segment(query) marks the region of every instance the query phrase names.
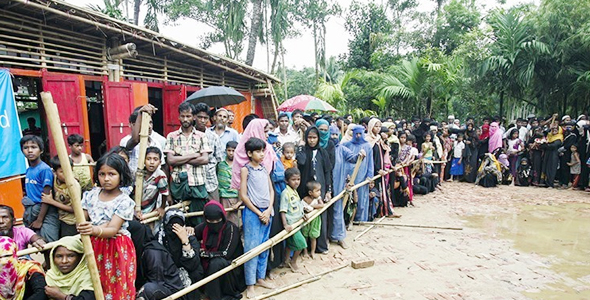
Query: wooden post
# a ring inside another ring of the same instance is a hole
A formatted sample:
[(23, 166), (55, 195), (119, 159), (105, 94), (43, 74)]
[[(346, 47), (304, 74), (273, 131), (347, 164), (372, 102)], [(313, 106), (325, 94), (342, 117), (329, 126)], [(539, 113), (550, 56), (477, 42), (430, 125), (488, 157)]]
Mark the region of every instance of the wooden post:
[[(47, 121), (53, 137), (53, 141), (57, 151), (59, 159), (65, 178), (68, 189), (71, 196), (71, 202), (76, 219), (76, 223), (79, 224), (86, 221), (84, 212), (81, 203), (81, 189), (79, 184), (73, 174), (65, 144), (58, 110), (50, 92), (41, 92), (41, 96), (47, 117)], [(93, 284), (95, 297), (96, 300), (104, 300), (104, 296), (98, 271), (97, 263), (95, 259), (94, 253), (91, 242), (90, 236), (82, 234), (81, 238), (84, 248), (84, 252)]]
[[(351, 175), (349, 183), (350, 182), (354, 184), (354, 182), (358, 174), (362, 161), (365, 158), (362, 156), (358, 156), (352, 176)], [(346, 211), (346, 206), (350, 196), (350, 193), (348, 193), (344, 196), (343, 203), (343, 210)]]
[(149, 129), (151, 118), (150, 114), (146, 112), (142, 112), (141, 116), (140, 139), (138, 158), (138, 167), (136, 171), (135, 198), (135, 211), (140, 213), (141, 209), (141, 203), (143, 195), (143, 185), (145, 170), (145, 163), (146, 151), (148, 144), (149, 133)]

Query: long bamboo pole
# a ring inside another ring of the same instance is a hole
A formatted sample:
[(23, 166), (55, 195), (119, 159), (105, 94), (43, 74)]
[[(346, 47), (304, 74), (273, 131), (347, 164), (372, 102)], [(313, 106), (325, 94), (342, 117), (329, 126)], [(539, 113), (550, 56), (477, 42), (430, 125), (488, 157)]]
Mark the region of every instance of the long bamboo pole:
[(135, 197), (135, 211), (140, 213), (141, 209), (141, 203), (143, 195), (143, 184), (145, 172), (144, 168), (145, 164), (146, 151), (148, 144), (150, 121), (151, 123), (151, 118), (150, 114), (146, 112), (142, 112), (141, 116), (142, 120), (140, 130), (140, 146), (138, 156), (138, 166), (136, 172)]
[(361, 237), (363, 235), (369, 231), (386, 218), (386, 216), (382, 216), (377, 222), (371, 222), (376, 224), (374, 225), (372, 225), (363, 231), (354, 238), (353, 241), (355, 241)]
[[(179, 209), (183, 210), (183, 207), (185, 207), (189, 205), (190, 203), (190, 201), (185, 201), (169, 206), (166, 207), (165, 210), (166, 211), (170, 209)], [(158, 214), (157, 210), (146, 214), (143, 214), (143, 219), (145, 220), (149, 218), (156, 217)]]
[(282, 293), (286, 291), (300, 286), (308, 283), (316, 281), (320, 279), (325, 275), (339, 270), (344, 268), (348, 266), (348, 264), (344, 264), (316, 275), (312, 275), (311, 277), (284, 287), (278, 289), (273, 291), (256, 297), (251, 300), (259, 300), (268, 298)]
[(417, 228), (434, 229), (455, 230), (463, 230), (463, 228), (461, 227), (451, 227), (437, 226), (423, 225), (401, 224), (384, 223), (374, 222), (353, 222), (357, 225), (374, 226), (382, 226), (403, 227)]
[[(79, 184), (74, 177), (70, 162), (64, 141), (59, 114), (57, 106), (54, 102), (50, 92), (41, 92), (41, 96), (47, 117), (47, 121), (52, 134), (54, 144), (56, 148), (61, 166), (63, 171), (71, 199), (71, 204), (73, 208), (77, 225), (86, 221), (84, 212), (81, 203), (81, 189)], [(93, 284), (94, 292), (96, 300), (104, 300), (104, 296), (98, 271), (97, 262), (96, 262), (90, 236), (82, 234), (81, 238), (84, 248), (84, 252)]]
[[(349, 182), (350, 182), (354, 183), (355, 181), (361, 166), (362, 160), (363, 162), (364, 156), (359, 155), (356, 162), (354, 170)], [(348, 193), (344, 196), (343, 203), (343, 210), (346, 211), (346, 206), (348, 201), (350, 197), (350, 193)]]
[[(37, 253), (39, 252), (46, 251), (52, 249), (57, 245), (59, 241), (55, 241), (53, 242), (47, 243), (40, 249), (33, 247), (21, 250), (17, 252), (17, 256), (24, 256)], [(80, 237), (80, 235), (75, 235), (75, 237)]]

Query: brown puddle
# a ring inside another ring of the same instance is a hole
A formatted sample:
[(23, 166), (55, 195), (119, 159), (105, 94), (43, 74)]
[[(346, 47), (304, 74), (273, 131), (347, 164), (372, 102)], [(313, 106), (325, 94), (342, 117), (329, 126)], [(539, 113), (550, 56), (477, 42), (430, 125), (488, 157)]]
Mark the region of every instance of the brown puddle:
[(575, 300), (590, 299), (590, 204), (572, 203), (551, 206), (541, 205), (527, 205), (520, 207), (520, 213), (497, 213), (487, 216), (482, 215), (466, 217), (469, 226), (483, 229), (487, 233), (493, 236), (514, 241), (515, 248), (526, 253), (535, 253), (547, 259), (550, 263), (549, 268), (566, 277), (565, 279), (552, 283), (546, 288), (537, 292), (523, 292), (523, 294), (532, 299), (555, 300)]

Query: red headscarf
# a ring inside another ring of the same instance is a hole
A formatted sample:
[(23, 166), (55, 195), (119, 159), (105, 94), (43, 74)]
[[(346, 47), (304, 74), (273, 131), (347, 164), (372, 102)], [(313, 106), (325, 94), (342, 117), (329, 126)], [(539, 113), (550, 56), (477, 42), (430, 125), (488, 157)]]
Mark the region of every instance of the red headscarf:
[(489, 136), (489, 128), (490, 128), (489, 124), (483, 124), (481, 130), (482, 128), (482, 132), (478, 139), (482, 140), (487, 139)]

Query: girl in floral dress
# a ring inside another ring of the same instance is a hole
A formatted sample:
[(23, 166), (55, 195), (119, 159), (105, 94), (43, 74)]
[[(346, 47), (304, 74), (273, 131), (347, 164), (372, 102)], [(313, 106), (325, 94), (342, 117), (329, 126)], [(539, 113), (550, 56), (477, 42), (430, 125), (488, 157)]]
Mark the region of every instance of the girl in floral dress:
[(121, 187), (132, 186), (132, 178), (128, 165), (120, 155), (114, 153), (105, 155), (97, 161), (94, 174), (98, 186), (83, 195), (82, 206), (85, 211), (86, 219), (91, 221), (78, 224), (78, 231), (82, 234), (90, 235), (97, 262), (103, 290), (106, 300), (135, 300), (136, 289), (134, 283), (136, 276), (136, 254), (128, 229), (128, 221), (132, 220), (135, 203), (129, 196), (121, 191)]

